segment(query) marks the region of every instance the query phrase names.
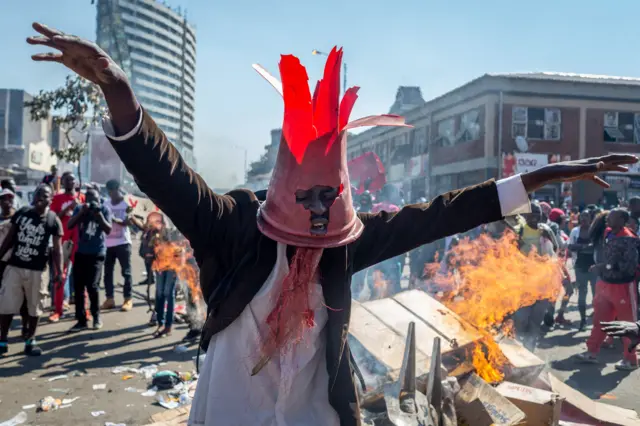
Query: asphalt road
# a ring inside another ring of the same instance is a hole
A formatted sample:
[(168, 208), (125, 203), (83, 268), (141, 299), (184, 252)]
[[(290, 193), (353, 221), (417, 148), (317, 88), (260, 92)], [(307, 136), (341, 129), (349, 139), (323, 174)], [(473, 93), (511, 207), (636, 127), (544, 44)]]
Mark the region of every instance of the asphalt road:
[[(98, 331), (91, 330), (71, 335), (65, 332), (75, 323), (71, 316), (55, 324), (48, 324), (44, 319), (39, 329), (39, 343), (44, 352), (41, 357), (27, 358), (22, 354), (23, 346), (19, 339), (19, 330), (15, 327), (10, 336), (10, 352), (0, 359), (0, 424), (24, 410), (28, 415), (27, 425), (103, 425), (107, 422), (123, 423), (129, 426), (147, 424), (151, 415), (166, 409), (155, 404), (155, 398), (142, 396), (140, 392), (125, 391), (126, 387), (146, 390), (150, 382), (139, 375), (123, 381), (127, 373), (113, 374), (112, 369), (119, 366), (139, 367), (151, 364), (160, 364), (157, 369), (183, 372), (196, 370), (193, 358), (198, 350), (194, 344), (187, 353), (175, 353), (174, 348), (187, 332), (186, 325), (176, 325), (172, 336), (159, 339), (152, 338), (153, 328), (148, 327), (149, 316), (146, 298), (146, 286), (135, 285), (135, 308), (131, 312), (109, 311), (103, 314), (104, 328)], [(23, 408), (47, 396), (63, 399), (79, 398), (68, 407), (49, 412), (36, 413), (36, 408)], [(133, 254), (134, 284), (142, 279), (143, 264), (138, 256)], [(106, 384), (106, 390), (93, 390), (95, 384)], [(69, 377), (49, 382), (50, 379), (63, 374)], [(116, 295), (116, 303), (122, 303), (122, 296), (119, 291)], [(106, 412), (96, 417), (91, 413), (100, 411)], [(116, 266), (116, 277), (123, 281)], [(16, 327), (20, 321), (14, 321)]]
[[(155, 398), (142, 396), (140, 392), (128, 392), (126, 388), (146, 389), (150, 382), (138, 376), (123, 381), (125, 374), (113, 374), (112, 369), (119, 366), (139, 367), (151, 364), (159, 364), (159, 370), (192, 371), (195, 367), (193, 360), (198, 348), (192, 345), (187, 353), (177, 353), (173, 349), (186, 332), (186, 326), (177, 325), (171, 338), (154, 339), (151, 335), (154, 329), (146, 325), (149, 318), (145, 298), (146, 286), (135, 286), (135, 309), (127, 313), (114, 310), (103, 315), (104, 328), (98, 331), (91, 331), (70, 335), (65, 332), (75, 323), (70, 317), (56, 324), (43, 323), (39, 330), (39, 341), (45, 353), (40, 358), (27, 358), (22, 355), (22, 344), (17, 337), (19, 331), (15, 327), (10, 342), (10, 352), (0, 359), (0, 424), (24, 410), (28, 416), (27, 425), (103, 425), (107, 422), (123, 423), (129, 426), (146, 424), (151, 415), (166, 410), (155, 403)], [(640, 369), (633, 372), (617, 372), (612, 365), (621, 358), (621, 343), (616, 341), (616, 348), (602, 351), (602, 365), (584, 365), (576, 362), (574, 356), (584, 350), (589, 331), (578, 333), (574, 327), (550, 330), (540, 344), (537, 355), (548, 362), (548, 367), (559, 377), (591, 398), (630, 409), (638, 409), (640, 393)], [(51, 412), (37, 413), (35, 408), (23, 408), (47, 396), (58, 398), (79, 398), (68, 407)], [(134, 284), (142, 279), (143, 266), (139, 256), (133, 255)], [(575, 296), (570, 303), (568, 316), (576, 327), (579, 320)], [(66, 373), (68, 378), (48, 382), (52, 378)], [(106, 390), (93, 390), (95, 384), (106, 384)], [(94, 417), (91, 412), (105, 411), (101, 416)], [(118, 292), (115, 302), (122, 303), (122, 296)]]
[[(640, 413), (640, 369), (630, 372), (615, 371), (614, 364), (622, 358), (622, 342), (617, 338), (613, 349), (602, 349), (599, 356), (600, 364), (594, 365), (579, 363), (574, 356), (586, 350), (586, 341), (590, 334), (591, 326), (583, 332), (578, 332), (579, 314), (577, 310), (577, 295), (571, 301), (567, 318), (573, 321), (573, 326), (553, 329), (547, 332), (536, 351), (536, 355), (547, 362), (548, 367), (558, 378), (563, 379), (565, 383), (582, 392), (590, 398), (601, 402), (635, 410)], [(590, 308), (587, 313), (592, 313)]]

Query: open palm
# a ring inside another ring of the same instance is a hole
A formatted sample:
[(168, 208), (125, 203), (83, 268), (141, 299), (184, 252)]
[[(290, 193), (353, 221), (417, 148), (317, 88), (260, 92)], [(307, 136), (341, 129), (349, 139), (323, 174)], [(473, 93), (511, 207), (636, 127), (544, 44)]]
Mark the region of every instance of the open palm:
[(27, 38), (28, 44), (47, 46), (58, 50), (58, 52), (39, 53), (32, 56), (34, 61), (56, 62), (61, 63), (82, 77), (102, 87), (109, 84), (120, 81), (126, 81), (126, 75), (118, 65), (100, 48), (94, 43), (72, 35), (68, 35), (39, 23), (33, 23), (33, 29), (42, 35)]
[(569, 161), (558, 163), (548, 165), (536, 170), (522, 175), (522, 180), (528, 193), (537, 190), (545, 185), (556, 182), (569, 182), (581, 180), (589, 180), (603, 187), (607, 188), (611, 186), (596, 174), (609, 172), (624, 173), (628, 171), (628, 166), (638, 162), (638, 158), (632, 155), (622, 154), (613, 154), (600, 157)]

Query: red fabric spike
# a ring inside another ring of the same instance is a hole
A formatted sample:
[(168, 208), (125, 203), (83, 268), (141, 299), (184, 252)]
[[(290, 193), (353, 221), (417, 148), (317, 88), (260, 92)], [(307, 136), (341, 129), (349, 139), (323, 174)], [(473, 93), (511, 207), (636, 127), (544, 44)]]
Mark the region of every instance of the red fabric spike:
[(332, 132), (337, 132), (339, 110), (340, 82), (340, 74), (343, 51), (334, 47), (329, 54), (325, 66), (323, 78), (319, 82), (319, 86), (313, 116), (313, 121), (319, 136)]
[(298, 58), (292, 55), (282, 55), (279, 65), (283, 89), (284, 111), (283, 133), (290, 150), (297, 162), (301, 164), (308, 144), (317, 137), (313, 124), (313, 113), (306, 69), (301, 64)]
[(333, 136), (329, 140), (325, 151), (325, 155), (329, 152), (338, 135), (347, 124), (354, 105), (358, 97), (357, 92), (359, 91), (359, 87), (355, 86), (346, 91), (343, 97), (339, 107), (338, 122), (338, 126)]
[(342, 131), (343, 128), (348, 124), (351, 113), (355, 103), (358, 98), (358, 92), (361, 87), (355, 86), (348, 89), (345, 93), (340, 104), (339, 113), (339, 120), (338, 131)]

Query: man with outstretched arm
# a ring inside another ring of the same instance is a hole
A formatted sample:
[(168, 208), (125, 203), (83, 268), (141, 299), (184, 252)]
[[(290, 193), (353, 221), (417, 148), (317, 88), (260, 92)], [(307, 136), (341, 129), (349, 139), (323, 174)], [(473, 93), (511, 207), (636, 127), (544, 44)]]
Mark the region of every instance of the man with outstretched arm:
[(353, 377), (350, 351), (347, 339), (351, 304), (350, 281), (352, 274), (429, 242), (529, 210), (528, 193), (554, 181), (586, 179), (607, 186), (595, 173), (607, 171), (626, 171), (624, 165), (638, 162), (634, 156), (617, 155), (550, 165), (539, 170), (500, 181), (493, 180), (435, 197), (430, 203), (409, 205), (394, 213), (357, 214), (354, 209), (346, 163), (346, 131), (361, 126), (405, 126), (403, 118), (386, 114), (348, 121), (359, 88), (346, 89), (343, 100), (339, 102), (342, 50), (334, 48), (328, 57), (324, 75), (312, 97), (306, 71), (295, 56), (283, 54), (280, 64), (281, 82), (256, 64), (255, 68), (284, 99), (283, 135), (265, 202), (261, 204), (250, 190), (235, 190), (223, 195), (215, 194), (189, 166), (138, 102), (123, 71), (95, 44), (36, 23), (33, 28), (42, 35), (28, 38), (29, 43), (55, 48), (57, 52), (33, 55), (34, 60), (61, 63), (101, 87), (112, 117), (104, 126), (115, 150), (139, 186), (189, 240), (201, 270), (200, 283), (209, 308), (201, 345), (207, 351), (190, 415), (189, 425), (301, 425), (360, 425), (359, 405)]

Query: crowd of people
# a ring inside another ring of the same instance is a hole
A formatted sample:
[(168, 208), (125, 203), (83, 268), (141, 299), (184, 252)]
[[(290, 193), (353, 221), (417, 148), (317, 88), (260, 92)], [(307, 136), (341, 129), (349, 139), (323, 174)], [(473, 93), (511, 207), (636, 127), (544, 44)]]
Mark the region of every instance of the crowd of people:
[[(18, 196), (13, 179), (3, 179), (0, 197), (0, 355), (8, 351), (8, 337), (14, 315), (20, 314), (22, 321), (22, 337), (25, 343), (25, 354), (35, 356), (43, 352), (36, 342), (36, 332), (40, 317), (50, 308), (49, 322), (56, 322), (75, 305), (75, 323), (68, 332), (78, 332), (89, 329), (90, 320), (92, 329), (99, 330), (103, 325), (100, 312), (116, 308), (114, 278), (115, 264), (119, 263), (123, 280), (121, 311), (128, 312), (133, 308), (132, 285), (132, 230), (142, 230), (139, 254), (144, 259), (146, 279), (139, 284), (156, 284), (155, 307), (149, 324), (157, 326), (154, 337), (162, 337), (171, 335), (177, 288), (184, 294), (189, 295), (184, 286), (177, 286), (178, 278), (172, 269), (173, 261), (166, 262), (162, 269), (154, 267), (158, 250), (164, 245), (182, 241), (181, 247), (189, 248), (184, 237), (169, 227), (161, 212), (151, 212), (145, 220), (133, 214), (117, 179), (106, 182), (107, 196), (103, 198), (97, 187), (90, 185), (82, 192), (73, 173), (66, 172), (58, 179), (49, 179), (37, 186), (30, 204)], [(199, 328), (194, 323), (185, 339), (193, 340), (199, 336)], [(100, 305), (100, 286), (104, 275), (105, 301)], [(151, 297), (147, 291), (148, 304), (152, 306)], [(190, 297), (189, 306), (194, 304)]]
[[(590, 319), (587, 315), (587, 302), (590, 291), (593, 309), (591, 316), (592, 327), (587, 343), (587, 351), (577, 358), (583, 363), (598, 363), (597, 355), (603, 346), (613, 347), (612, 337), (607, 335), (606, 323), (616, 320), (630, 324), (637, 323), (640, 312), (638, 308), (640, 272), (639, 253), (640, 197), (633, 197), (608, 210), (594, 204), (583, 207), (559, 208), (548, 202), (532, 200), (530, 213), (481, 226), (462, 235), (453, 236), (421, 247), (409, 253), (410, 276), (409, 287), (415, 287), (429, 280), (425, 265), (440, 262), (439, 274), (456, 267), (448, 262), (448, 254), (461, 238), (475, 238), (483, 233), (499, 239), (505, 232), (515, 232), (521, 252), (527, 253), (533, 250), (542, 255), (557, 258), (562, 276), (562, 288), (558, 311), (552, 301), (542, 300), (518, 310), (512, 317), (517, 335), (525, 347), (534, 351), (546, 327), (575, 327), (580, 331), (586, 330)], [(405, 264), (405, 256), (372, 267), (354, 276), (351, 287), (355, 298), (368, 299), (389, 296), (400, 291), (401, 271)], [(387, 185), (374, 195), (365, 190), (355, 201), (356, 208), (362, 212), (397, 211), (403, 204), (402, 193)], [(630, 339), (624, 338), (622, 360), (614, 366), (620, 370), (634, 370), (638, 368), (638, 360)], [(574, 325), (564, 316), (570, 299), (576, 294), (580, 322)], [(385, 281), (392, 284), (385, 287), (386, 293), (382, 295), (376, 290), (373, 276), (377, 272), (382, 273)], [(368, 295), (361, 296), (366, 282), (369, 289)], [(617, 329), (623, 326), (618, 323)]]

